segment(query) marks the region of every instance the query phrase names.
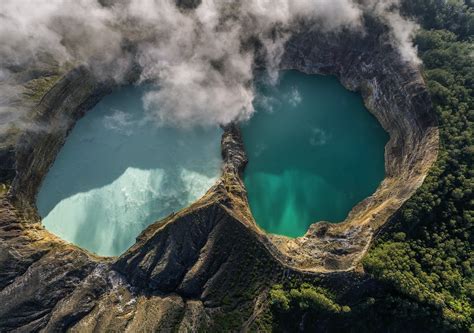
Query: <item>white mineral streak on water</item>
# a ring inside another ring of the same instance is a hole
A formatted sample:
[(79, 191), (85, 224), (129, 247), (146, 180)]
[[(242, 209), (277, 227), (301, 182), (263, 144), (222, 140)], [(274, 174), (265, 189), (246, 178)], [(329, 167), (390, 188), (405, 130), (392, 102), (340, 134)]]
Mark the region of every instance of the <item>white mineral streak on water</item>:
[(203, 195), (216, 181), (220, 171), (220, 136), (222, 132), (219, 128), (205, 129), (182, 129), (158, 127), (147, 120), (139, 98), (143, 91), (139, 88), (127, 88), (106, 98), (80, 121), (70, 135), (44, 182), (38, 196), (37, 205), (46, 228), (62, 238), (101, 255), (118, 255), (131, 246), (140, 232), (149, 224), (189, 205)]
[(163, 217), (174, 211), (186, 206), (204, 194), (215, 182), (216, 177), (211, 177), (187, 170), (180, 170), (180, 180), (174, 184), (170, 183), (166, 184), (163, 180), (166, 176), (164, 170), (142, 170), (134, 168), (128, 168), (125, 172), (111, 184), (82, 193), (78, 193), (59, 202), (43, 221), (46, 227), (57, 235), (103, 255), (116, 255), (116, 249), (125, 249), (132, 245), (135, 237), (141, 232), (145, 225), (153, 222), (157, 218)]

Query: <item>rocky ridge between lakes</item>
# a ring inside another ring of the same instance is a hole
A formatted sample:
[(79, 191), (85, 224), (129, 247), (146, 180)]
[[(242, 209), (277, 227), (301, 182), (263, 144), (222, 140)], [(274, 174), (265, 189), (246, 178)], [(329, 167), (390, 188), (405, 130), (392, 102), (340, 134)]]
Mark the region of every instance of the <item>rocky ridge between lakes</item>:
[(45, 130), (11, 134), (0, 146), (2, 181), (6, 188), (0, 194), (0, 331), (74, 331), (81, 332), (104, 331), (232, 331), (257, 329), (260, 315), (268, 308), (268, 291), (272, 284), (294, 277), (316, 280), (327, 288), (338, 291), (339, 298), (356, 302), (358, 298), (382, 288), (360, 269), (360, 261), (379, 231), (390, 222), (390, 218), (420, 185), (437, 154), (438, 133), (428, 94), (418, 69), (402, 61), (397, 52), (387, 41), (387, 32), (380, 23), (363, 36), (346, 31), (324, 35), (312, 30), (304, 30), (288, 41), (281, 69), (295, 69), (310, 74), (336, 75), (348, 89), (360, 91), (368, 108), (391, 136), (385, 151), (386, 177), (375, 193), (354, 207), (346, 220), (339, 224), (317, 223), (312, 225), (305, 236), (296, 239), (266, 234), (255, 223), (249, 209), (241, 176), (247, 160), (239, 129), (235, 124), (226, 127), (222, 139), (223, 170), (219, 181), (196, 203), (149, 226), (137, 239), (137, 243), (118, 258), (98, 257), (60, 239), (43, 228), (35, 206), (35, 198), (41, 182), (77, 120), (115, 86), (110, 82), (97, 82), (92, 74), (82, 67), (64, 73), (35, 101), (31, 118)]

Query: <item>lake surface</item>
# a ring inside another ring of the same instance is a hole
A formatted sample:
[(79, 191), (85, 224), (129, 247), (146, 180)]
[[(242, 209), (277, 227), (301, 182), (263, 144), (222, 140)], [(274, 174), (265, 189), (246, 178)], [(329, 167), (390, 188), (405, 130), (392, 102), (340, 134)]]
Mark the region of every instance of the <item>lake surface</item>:
[(106, 97), (80, 120), (73, 129), (42, 184), (37, 199), (37, 206), (46, 228), (64, 239), (100, 255), (119, 255), (134, 243), (136, 237), (147, 225), (187, 206), (203, 195), (214, 183), (220, 174), (221, 161), (220, 148), (221, 128), (207, 128), (181, 129), (157, 126), (143, 109), (141, 98), (146, 88), (129, 86), (117, 91)]
[(310, 224), (319, 221), (340, 222), (344, 220), (352, 207), (365, 198), (373, 194), (384, 177), (384, 147), (389, 137), (375, 118), (367, 110), (360, 95), (345, 89), (336, 78), (304, 74), (294, 71), (282, 72), (279, 83), (273, 87), (262, 82), (258, 84), (259, 96), (255, 104), (257, 112), (242, 128), (244, 142), (249, 159), (244, 175), (244, 182), (247, 189), (250, 206), (256, 222), (265, 230), (272, 233), (295, 237), (304, 235)]

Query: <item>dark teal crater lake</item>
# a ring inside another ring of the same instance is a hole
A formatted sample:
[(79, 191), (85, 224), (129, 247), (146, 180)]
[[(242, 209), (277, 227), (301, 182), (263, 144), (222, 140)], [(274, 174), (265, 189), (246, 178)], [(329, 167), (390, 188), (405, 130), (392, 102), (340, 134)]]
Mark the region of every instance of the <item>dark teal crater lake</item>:
[(66, 240), (100, 255), (119, 255), (134, 243), (137, 236), (149, 224), (189, 205), (205, 193), (219, 177), (221, 164), (220, 141), (222, 131), (219, 127), (184, 129), (158, 126), (143, 108), (141, 99), (146, 87), (126, 87), (106, 97), (80, 120), (73, 129), (42, 184), (37, 199), (37, 206), (46, 228)]
[(365, 107), (359, 94), (347, 90), (333, 77), (307, 75), (294, 71), (283, 72), (278, 84), (273, 87), (262, 82), (258, 84), (258, 98), (255, 104), (257, 112), (249, 121), (242, 126), (243, 138), (249, 161), (244, 173), (244, 180), (252, 213), (258, 225), (268, 232), (294, 237), (304, 235), (312, 223), (319, 221), (342, 222), (354, 205), (374, 193), (384, 176), (384, 149), (389, 137), (375, 118)]

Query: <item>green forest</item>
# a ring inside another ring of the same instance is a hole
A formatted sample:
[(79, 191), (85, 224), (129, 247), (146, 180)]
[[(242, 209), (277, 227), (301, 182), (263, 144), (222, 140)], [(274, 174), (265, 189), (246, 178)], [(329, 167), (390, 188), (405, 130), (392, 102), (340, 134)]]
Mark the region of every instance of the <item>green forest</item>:
[(473, 140), (474, 116), (474, 10), (472, 1), (450, 0), (405, 0), (402, 5), (403, 13), (420, 24), (421, 28), (415, 39), (419, 55), (423, 62), (423, 72), (439, 123), (441, 144), (438, 159), (420, 189), (402, 208), (390, 223), (390, 227), (380, 236), (363, 260), (364, 270), (378, 283), (386, 288), (352, 307), (336, 303), (337, 293), (331, 293), (315, 284), (304, 284), (285, 287), (276, 284), (270, 293), (276, 330), (297, 330), (300, 322), (305, 316), (305, 328), (310, 327), (315, 330), (321, 327), (331, 330), (341, 329), (345, 331), (393, 331), (474, 332), (474, 287), (473, 270), (474, 258), (472, 229), (474, 220), (474, 166), (474, 144)]

